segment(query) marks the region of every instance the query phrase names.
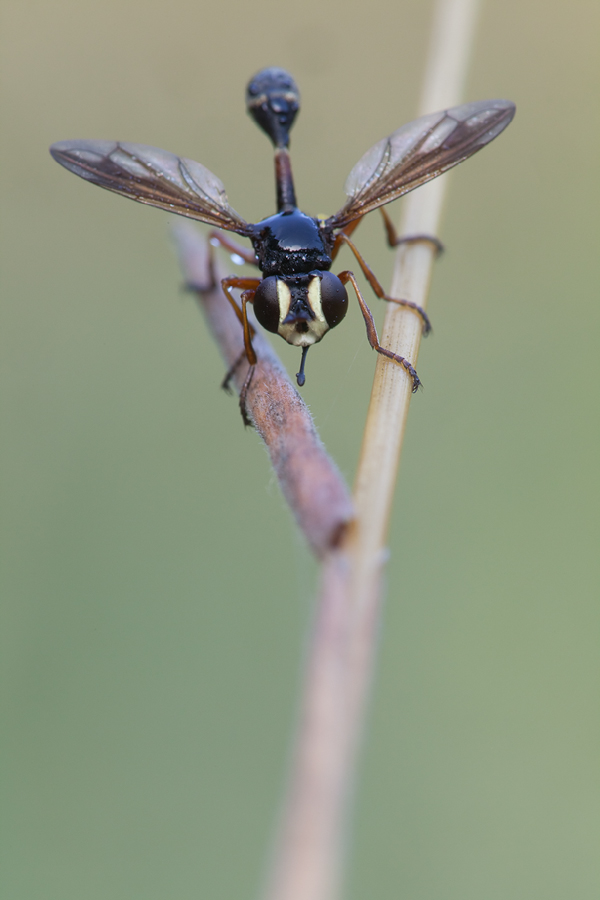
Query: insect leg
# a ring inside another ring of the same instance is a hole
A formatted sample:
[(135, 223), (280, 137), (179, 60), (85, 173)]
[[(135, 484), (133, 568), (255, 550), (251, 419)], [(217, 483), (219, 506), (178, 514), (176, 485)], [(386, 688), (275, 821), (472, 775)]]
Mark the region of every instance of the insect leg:
[(379, 342), (375, 324), (371, 311), (362, 296), (355, 278), (352, 272), (348, 271), (344, 271), (337, 276), (343, 284), (351, 282), (356, 294), (365, 323), (367, 332), (367, 336), (371, 347), (384, 356), (400, 364), (406, 371), (412, 379), (413, 384), (412, 391), (414, 394), (421, 384), (416, 371), (412, 365), (403, 357), (381, 346)]
[[(253, 297), (256, 289), (260, 283), (260, 278), (241, 278), (234, 276), (229, 276), (221, 281), (223, 290), (244, 330), (244, 349), (238, 358), (227, 372), (221, 386), (224, 390), (229, 391), (230, 380), (245, 357), (253, 366), (256, 362), (256, 355), (251, 343), (251, 339), (254, 334), (254, 329), (247, 319), (244, 294), (249, 293)], [(231, 292), (232, 287), (245, 290), (242, 296), (242, 310)]]
[(245, 353), (249, 363), (249, 368), (240, 393), (239, 402), (240, 409), (245, 426), (251, 425), (252, 423), (247, 414), (246, 399), (247, 393), (251, 383), (257, 361), (257, 358), (251, 342), (251, 337), (254, 330), (248, 321), (247, 314), (247, 304), (254, 301), (255, 289), (248, 289), (243, 292), (241, 296), (242, 304), (242, 311), (244, 323), (244, 335)]
[(393, 223), (383, 207), (380, 210), (383, 217), (388, 243), (390, 247), (395, 247), (403, 243), (412, 243), (423, 242), (432, 244), (436, 250), (436, 256), (439, 256), (444, 250), (444, 246), (440, 240), (435, 236), (424, 234), (417, 234), (404, 237), (399, 237)]
[(209, 243), (216, 241), (225, 249), (232, 254), (236, 254), (242, 258), (246, 263), (253, 265), (258, 265), (254, 250), (240, 245), (231, 238), (224, 232), (217, 230), (213, 230), (208, 234)]
[(250, 386), (255, 370), (255, 365), (250, 365), (240, 392), (239, 401), (239, 406), (245, 427), (247, 427), (253, 424), (247, 413), (246, 399), (248, 390)]
[(332, 262), (334, 261), (344, 241), (344, 236), (349, 237), (355, 230), (361, 222), (363, 217), (361, 216), (351, 222), (336, 236), (331, 255)]
[[(245, 278), (234, 276), (229, 276), (221, 280), (222, 288), (227, 298), (231, 304), (240, 323), (244, 326), (244, 315), (237, 302), (231, 293), (231, 289), (236, 288), (245, 291), (250, 289), (253, 293), (260, 283), (260, 278)], [(254, 333), (254, 329), (250, 325), (251, 337)]]
[(256, 365), (257, 359), (256, 354), (251, 343), (251, 339), (255, 332), (248, 320), (247, 313), (247, 302), (253, 302), (256, 288), (252, 288), (244, 291), (241, 296), (242, 304), (242, 311), (244, 334), (245, 353), (249, 363), (252, 366)]
[(360, 266), (363, 273), (377, 297), (400, 305), (413, 310), (419, 315), (423, 323), (423, 333), (425, 337), (431, 330), (431, 324), (429, 318), (424, 310), (417, 304), (408, 300), (394, 298), (386, 294), (372, 271), (362, 257), (355, 245), (347, 236), (343, 231), (337, 236), (350, 247)]

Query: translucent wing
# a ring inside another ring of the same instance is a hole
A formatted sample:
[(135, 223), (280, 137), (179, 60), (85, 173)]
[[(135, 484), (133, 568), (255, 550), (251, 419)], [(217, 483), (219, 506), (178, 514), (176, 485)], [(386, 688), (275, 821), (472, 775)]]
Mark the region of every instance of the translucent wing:
[(229, 205), (223, 183), (201, 164), (150, 146), (123, 142), (83, 140), (57, 142), (50, 149), (53, 158), (75, 174), (104, 188), (142, 203), (150, 205), (224, 229), (242, 234), (249, 234), (249, 224)]
[(513, 118), (516, 108), (512, 102), (503, 100), (489, 100), (471, 103), (422, 117), (402, 127), (373, 146), (352, 169), (345, 185), (345, 191), (349, 199), (343, 208), (325, 223), (332, 228), (342, 228), (357, 218), (397, 198), (439, 175), (471, 156), (501, 133)]

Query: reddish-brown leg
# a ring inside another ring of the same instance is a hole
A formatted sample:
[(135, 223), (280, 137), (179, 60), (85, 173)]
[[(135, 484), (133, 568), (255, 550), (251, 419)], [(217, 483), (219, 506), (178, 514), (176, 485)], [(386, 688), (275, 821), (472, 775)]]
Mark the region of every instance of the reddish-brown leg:
[(393, 223), (383, 207), (380, 210), (383, 217), (388, 243), (390, 247), (395, 247), (403, 243), (412, 243), (423, 242), (432, 244), (436, 250), (438, 256), (444, 251), (444, 247), (441, 241), (435, 236), (424, 234), (417, 234), (403, 237), (399, 237)]
[(349, 237), (356, 229), (364, 217), (360, 217), (350, 223), (336, 236), (331, 255), (332, 262), (334, 261), (344, 241), (344, 236)]
[[(237, 316), (243, 327), (244, 339), (244, 350), (227, 373), (222, 384), (223, 389), (228, 390), (231, 378), (244, 358), (249, 361), (249, 369), (240, 393), (240, 409), (245, 425), (252, 425), (246, 411), (246, 397), (252, 378), (257, 359), (252, 343), (252, 337), (255, 333), (254, 329), (248, 320), (247, 311), (247, 304), (253, 302), (256, 289), (260, 283), (260, 279), (245, 279), (231, 276), (222, 280), (222, 285), (224, 292), (235, 311)], [(241, 310), (231, 292), (232, 288), (244, 289), (241, 298)]]
[[(260, 278), (245, 278), (234, 276), (229, 276), (221, 280), (222, 288), (227, 298), (231, 304), (240, 323), (244, 326), (244, 315), (237, 302), (231, 292), (232, 289), (236, 288), (243, 291), (250, 290), (254, 293), (260, 283)], [(250, 325), (251, 336), (255, 333)]]
[(250, 365), (240, 392), (239, 401), (239, 406), (245, 427), (247, 427), (253, 424), (247, 413), (246, 398), (255, 370), (255, 365)]
[(244, 334), (244, 341), (246, 356), (250, 365), (252, 366), (256, 365), (257, 359), (256, 354), (253, 348), (251, 341), (254, 331), (248, 320), (247, 313), (247, 304), (253, 302), (256, 290), (256, 288), (244, 290), (241, 296), (242, 304), (242, 310)]
[(377, 297), (400, 305), (413, 310), (419, 315), (423, 323), (423, 333), (425, 337), (431, 330), (431, 323), (426, 313), (418, 304), (407, 300), (394, 298), (386, 294), (372, 271), (362, 257), (355, 245), (343, 231), (338, 236), (342, 242), (347, 244), (355, 256), (360, 266), (363, 273)]
[[(225, 390), (229, 392), (231, 379), (243, 360), (247, 359), (249, 363), (249, 368), (241, 390), (239, 402), (244, 424), (249, 427), (252, 423), (247, 414), (246, 407), (246, 397), (252, 378), (257, 359), (252, 343), (255, 330), (248, 320), (247, 311), (247, 303), (253, 301), (256, 290), (261, 280), (260, 278), (245, 278), (234, 276), (229, 276), (221, 280), (221, 285), (224, 292), (243, 328), (244, 340), (244, 350), (227, 372), (221, 386)], [(241, 247), (220, 232), (215, 231), (210, 234), (224, 247), (232, 252), (238, 253), (249, 263), (257, 263), (254, 254)], [(242, 289), (241, 302), (241, 309), (232, 293), (232, 289)]]
[[(255, 332), (247, 317), (246, 304), (252, 302), (256, 289), (260, 283), (260, 278), (241, 278), (234, 276), (229, 276), (221, 281), (223, 290), (243, 328), (244, 334), (244, 350), (227, 372), (221, 386), (224, 390), (229, 391), (230, 380), (245, 357), (252, 367), (256, 364), (256, 355), (252, 345), (251, 340)], [(238, 304), (231, 292), (233, 288), (242, 289), (242, 309)], [(247, 417), (243, 411), (245, 423)]]
[(254, 301), (255, 289), (244, 290), (241, 296), (244, 331), (244, 337), (245, 353), (249, 363), (249, 369), (240, 392), (239, 403), (240, 409), (245, 426), (253, 424), (247, 415), (246, 398), (254, 372), (255, 366), (257, 362), (257, 357), (251, 342), (251, 337), (254, 331), (247, 318), (247, 304)]
[(344, 271), (337, 276), (343, 284), (351, 282), (356, 294), (366, 326), (368, 340), (372, 348), (379, 353), (401, 365), (411, 377), (413, 382), (412, 393), (416, 392), (421, 384), (416, 371), (412, 365), (403, 357), (381, 346), (379, 342), (375, 324), (372, 314), (361, 293), (353, 273), (349, 271)]

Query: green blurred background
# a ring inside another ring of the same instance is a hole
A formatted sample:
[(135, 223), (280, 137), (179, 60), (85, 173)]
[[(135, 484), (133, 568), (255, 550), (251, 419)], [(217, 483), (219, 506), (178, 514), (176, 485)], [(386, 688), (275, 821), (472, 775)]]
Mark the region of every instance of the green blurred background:
[[(2, 165), (3, 410), (2, 897), (9, 900), (162, 900), (253, 898), (259, 892), (283, 783), (316, 572), (273, 481), (263, 448), (218, 386), (224, 369), (191, 297), (180, 292), (180, 277), (167, 233), (170, 217), (90, 187), (55, 165), (46, 151), (52, 141), (76, 137), (117, 138), (151, 144), (200, 160), (224, 180), (233, 206), (252, 221), (274, 211), (271, 147), (243, 111), (246, 79), (265, 64), (288, 66), (299, 82), (304, 104), (292, 138), (299, 203), (310, 213), (331, 213), (342, 204), (344, 177), (369, 145), (415, 116), (431, 20), (430, 2), (406, 1), (205, 4), (183, 0), (4, 0)], [(599, 6), (593, 1), (489, 0), (482, 12), (466, 98), (509, 97), (519, 105), (516, 120), (498, 141), (454, 173), (442, 233), (448, 251), (437, 265), (430, 307), (435, 335), (422, 346), (418, 369), (426, 388), (413, 400), (391, 535), (387, 606), (375, 694), (357, 799), (349, 887), (352, 900), (513, 900), (596, 900), (600, 896), (598, 756), (598, 508), (598, 285)], [(356, 308), (311, 356), (305, 395), (330, 452), (351, 480), (375, 364)], [(357, 233), (359, 245), (385, 285), (393, 263), (377, 216)], [(298, 355), (279, 340), (278, 351), (294, 373)]]

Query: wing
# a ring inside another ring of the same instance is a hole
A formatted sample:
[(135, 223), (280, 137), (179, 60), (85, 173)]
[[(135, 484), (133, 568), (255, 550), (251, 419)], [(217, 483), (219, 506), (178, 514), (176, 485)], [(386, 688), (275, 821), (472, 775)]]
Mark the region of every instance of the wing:
[(513, 118), (516, 108), (512, 102), (503, 100), (490, 100), (471, 103), (422, 117), (402, 127), (373, 146), (352, 169), (345, 185), (345, 191), (349, 199), (339, 212), (327, 220), (326, 225), (331, 228), (343, 228), (352, 221), (376, 208), (388, 203), (439, 175), (471, 156), (501, 133)]
[(83, 140), (56, 142), (49, 150), (54, 159), (75, 174), (104, 188), (139, 202), (153, 206), (224, 229), (246, 235), (250, 230), (248, 223), (229, 205), (224, 187), (221, 181), (201, 164), (149, 146), (123, 142)]

